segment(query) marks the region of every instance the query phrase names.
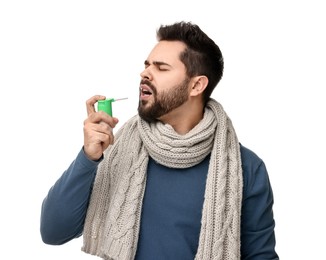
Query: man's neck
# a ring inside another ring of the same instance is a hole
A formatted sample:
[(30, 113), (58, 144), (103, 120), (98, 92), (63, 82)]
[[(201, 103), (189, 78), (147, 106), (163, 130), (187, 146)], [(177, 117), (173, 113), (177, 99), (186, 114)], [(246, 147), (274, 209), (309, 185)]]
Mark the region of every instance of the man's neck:
[(171, 125), (176, 132), (181, 135), (187, 134), (191, 129), (192, 129), (202, 120), (203, 116), (203, 109), (204, 111), (202, 104), (194, 104), (192, 103), (191, 105), (187, 104), (178, 108), (163, 116), (159, 119), (159, 120), (165, 124), (167, 124)]

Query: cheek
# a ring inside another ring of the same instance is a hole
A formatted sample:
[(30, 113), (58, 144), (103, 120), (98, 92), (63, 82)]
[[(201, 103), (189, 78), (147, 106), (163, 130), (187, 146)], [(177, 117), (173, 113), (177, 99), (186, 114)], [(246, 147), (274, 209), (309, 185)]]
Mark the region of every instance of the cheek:
[(155, 83), (153, 82), (158, 92), (163, 91), (161, 90), (165, 91), (169, 90), (169, 89), (179, 85), (183, 82), (185, 78), (183, 73), (173, 73), (173, 74), (166, 75), (168, 74), (162, 75), (157, 75), (159, 76), (155, 78)]

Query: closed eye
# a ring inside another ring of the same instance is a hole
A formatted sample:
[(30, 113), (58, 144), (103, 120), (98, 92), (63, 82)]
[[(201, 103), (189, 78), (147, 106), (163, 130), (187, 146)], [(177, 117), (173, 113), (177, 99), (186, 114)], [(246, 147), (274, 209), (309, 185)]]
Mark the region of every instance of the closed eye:
[(158, 69), (161, 71), (168, 71), (169, 69), (163, 66), (158, 66)]

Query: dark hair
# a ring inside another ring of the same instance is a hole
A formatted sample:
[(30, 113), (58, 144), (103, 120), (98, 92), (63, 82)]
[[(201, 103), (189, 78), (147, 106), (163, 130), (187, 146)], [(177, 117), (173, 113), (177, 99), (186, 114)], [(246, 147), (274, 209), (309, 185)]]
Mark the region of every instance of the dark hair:
[(205, 105), (210, 97), (214, 89), (222, 77), (223, 74), (224, 64), (222, 53), (216, 43), (203, 32), (198, 25), (193, 24), (190, 22), (178, 22), (171, 25), (161, 25), (157, 31), (157, 40), (160, 41), (164, 40), (169, 41), (180, 41), (186, 44), (187, 47), (184, 52), (180, 54), (180, 59), (185, 65), (187, 71), (187, 75), (190, 77), (201, 75), (207, 76), (209, 81), (203, 95)]

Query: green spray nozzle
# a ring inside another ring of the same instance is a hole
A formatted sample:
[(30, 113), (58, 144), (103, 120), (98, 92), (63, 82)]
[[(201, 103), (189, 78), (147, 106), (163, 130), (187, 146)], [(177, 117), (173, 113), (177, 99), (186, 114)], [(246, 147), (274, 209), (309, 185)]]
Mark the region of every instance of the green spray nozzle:
[(111, 117), (112, 115), (112, 102), (118, 101), (121, 100), (128, 99), (126, 98), (120, 98), (118, 99), (110, 98), (108, 99), (102, 100), (98, 100), (98, 111), (103, 111), (110, 115)]

